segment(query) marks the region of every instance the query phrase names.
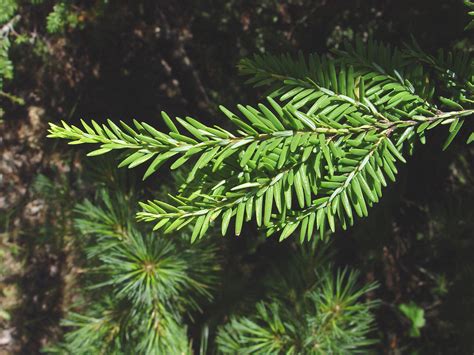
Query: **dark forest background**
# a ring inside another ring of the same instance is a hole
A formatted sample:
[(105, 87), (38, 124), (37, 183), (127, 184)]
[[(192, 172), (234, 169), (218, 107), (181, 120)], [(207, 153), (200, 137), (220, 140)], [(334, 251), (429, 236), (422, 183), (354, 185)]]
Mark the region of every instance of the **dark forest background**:
[[(74, 204), (93, 194), (98, 177), (94, 172), (97, 167), (108, 163), (98, 159), (85, 159), (85, 151), (70, 148), (63, 143), (46, 139), (47, 121), (76, 123), (81, 119), (141, 120), (160, 127), (159, 112), (164, 109), (172, 115), (191, 115), (206, 123), (225, 122), (217, 110), (217, 104), (255, 103), (262, 93), (244, 85), (236, 70), (239, 59), (260, 52), (325, 52), (357, 34), (382, 40), (397, 45), (409, 40), (413, 34), (428, 52), (442, 47), (474, 49), (472, 38), (463, 30), (467, 22), (466, 10), (461, 0), (430, 1), (426, 0), (274, 0), (126, 1), (72, 1), (73, 17), (54, 24), (49, 16), (58, 1), (18, 1), (19, 21), (14, 25), (18, 37), (8, 52), (14, 65), (14, 78), (6, 81), (3, 90), (25, 102), (0, 96), (1, 105), (5, 112), (0, 129), (0, 353), (36, 354), (44, 346), (61, 338), (60, 320), (75, 300), (75, 286), (81, 272), (80, 241), (75, 234), (72, 219)], [(359, 269), (365, 281), (378, 281), (380, 285), (375, 295), (383, 302), (377, 310), (377, 351), (381, 353), (471, 354), (474, 350), (474, 148), (460, 138), (444, 153), (440, 149), (445, 133), (434, 131), (428, 145), (417, 147), (417, 153), (402, 167), (396, 183), (387, 188), (382, 201), (351, 230), (334, 234), (332, 246), (338, 263)], [(246, 226), (240, 237), (221, 239), (225, 254), (226, 280), (219, 291), (221, 296), (207, 312), (222, 313), (247, 292), (258, 293), (262, 286), (259, 276), (271, 260), (287, 257), (287, 244), (262, 237), (256, 229)], [(146, 198), (163, 185), (172, 184), (172, 177), (164, 173), (141, 184), (129, 171), (124, 184), (137, 190)], [(419, 337), (412, 336), (410, 321), (397, 308), (402, 303), (423, 311), (426, 322)]]

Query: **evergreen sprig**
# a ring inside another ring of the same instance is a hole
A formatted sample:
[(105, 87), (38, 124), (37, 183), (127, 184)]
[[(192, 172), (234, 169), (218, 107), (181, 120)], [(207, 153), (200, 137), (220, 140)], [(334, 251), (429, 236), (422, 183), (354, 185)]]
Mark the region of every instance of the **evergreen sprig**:
[(134, 198), (120, 190), (112, 194), (102, 189), (94, 202), (86, 201), (77, 207), (76, 229), (86, 240), (87, 267), (84, 271), (84, 300), (75, 305), (76, 311), (69, 313), (63, 324), (68, 330), (62, 343), (50, 349), (50, 352), (81, 354), (102, 353), (125, 354), (137, 354), (192, 353), (184, 317), (191, 318), (193, 313), (201, 310), (201, 305), (212, 298), (212, 291), (217, 282), (219, 267), (216, 246), (210, 241), (202, 241), (189, 248), (189, 233), (184, 231), (171, 240), (155, 238), (145, 231), (138, 229), (130, 213), (134, 209), (130, 205)]
[[(194, 229), (192, 240), (203, 237), (210, 225), (220, 220), (222, 235), (226, 234), (230, 223), (234, 220), (234, 234), (239, 235), (244, 223), (253, 219), (270, 235), (279, 231), (281, 241), (299, 229), (300, 241), (309, 240), (317, 229), (322, 238), (327, 230), (335, 231), (338, 225), (344, 229), (353, 224), (355, 216), (367, 216), (369, 208), (380, 199), (388, 180), (395, 181), (398, 161), (405, 162), (405, 152), (412, 153), (415, 141), (425, 142), (426, 132), (439, 125), (449, 125), (449, 134), (443, 148), (447, 148), (462, 127), (465, 118), (473, 115), (473, 59), (467, 52), (459, 57), (442, 53), (436, 57), (426, 54), (416, 43), (401, 50), (372, 40), (366, 43), (359, 39), (330, 55), (290, 56), (257, 55), (252, 59), (245, 59), (238, 65), (242, 74), (250, 76), (249, 83), (255, 86), (270, 86), (267, 102), (256, 107), (238, 105), (238, 115), (221, 106), (221, 112), (238, 127), (234, 133), (218, 126), (210, 127), (190, 117), (172, 119), (164, 112), (162, 117), (169, 129), (168, 133), (160, 132), (146, 123), (134, 121), (132, 127), (123, 122), (118, 125), (111, 121), (101, 125), (94, 121), (88, 124), (82, 120), (82, 129), (63, 122), (62, 126), (51, 124), (49, 137), (69, 139), (72, 144), (100, 144), (100, 148), (91, 152), (90, 157), (116, 150), (125, 150), (125, 157), (119, 166), (132, 168), (148, 162), (145, 179), (167, 161), (172, 160), (171, 170), (186, 164), (190, 167), (187, 180), (168, 201), (149, 201), (140, 203), (144, 211), (138, 213), (138, 219), (156, 224), (153, 229), (170, 233), (192, 223)], [(436, 92), (434, 87), (442, 87), (441, 92)], [(441, 80), (445, 85), (433, 85)]]
[(276, 265), (275, 275), (267, 277), (267, 284), (265, 289), (270, 291), (265, 299), (256, 305), (254, 314), (234, 316), (224, 325), (219, 328), (216, 341), (220, 353), (245, 354), (265, 353), (270, 354), (324, 354), (367, 353), (368, 347), (375, 342), (370, 336), (374, 323), (374, 318), (371, 312), (378, 302), (367, 300), (367, 294), (376, 288), (375, 284), (358, 285), (358, 273), (345, 269), (334, 272), (328, 266), (329, 255), (323, 246), (316, 243), (306, 243), (303, 247), (297, 248), (289, 259)]

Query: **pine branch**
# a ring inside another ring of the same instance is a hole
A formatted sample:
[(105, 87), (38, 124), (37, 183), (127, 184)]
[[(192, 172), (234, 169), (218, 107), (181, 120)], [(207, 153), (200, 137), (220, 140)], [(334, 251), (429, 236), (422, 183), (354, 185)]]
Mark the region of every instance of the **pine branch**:
[(373, 326), (373, 318), (369, 311), (375, 306), (374, 302), (362, 302), (361, 298), (376, 287), (374, 284), (361, 287), (356, 286), (357, 273), (344, 270), (337, 272), (334, 276), (326, 272), (319, 275), (321, 279), (316, 288), (303, 295), (299, 295), (293, 304), (284, 303), (278, 294), (274, 297), (272, 302), (263, 301), (257, 304), (255, 315), (234, 317), (226, 324), (219, 329), (216, 341), (220, 352), (225, 353), (279, 353), (294, 354), (303, 352), (319, 354), (332, 353), (348, 353), (361, 352), (375, 342), (367, 337)]
[(187, 230), (171, 240), (156, 238), (138, 230), (133, 218), (133, 197), (117, 191), (112, 195), (101, 189), (95, 202), (86, 201), (76, 209), (78, 216), (75, 222), (79, 233), (90, 238), (85, 250), (87, 255), (87, 270), (84, 274), (86, 292), (82, 295), (86, 301), (81, 313), (72, 312), (62, 324), (70, 329), (66, 334), (63, 346), (70, 352), (77, 352), (81, 354), (100, 353), (141, 353), (148, 354), (179, 353), (190, 353), (190, 345), (183, 317), (201, 309), (202, 302), (212, 299), (212, 290), (216, 284), (219, 267), (216, 246), (208, 241), (202, 241), (189, 248), (189, 234)]
[(433, 91), (424, 82), (424, 74), (420, 74), (420, 65), (409, 61), (407, 53), (372, 41), (366, 46), (358, 40), (353, 48), (349, 43), (333, 60), (327, 56), (311, 55), (307, 61), (301, 55), (296, 59), (266, 55), (242, 61), (240, 67), (243, 74), (252, 76), (249, 82), (257, 86), (270, 85), (269, 107), (260, 103), (257, 108), (239, 105), (240, 117), (222, 106), (224, 115), (238, 127), (234, 133), (217, 126), (209, 127), (190, 117), (172, 119), (163, 112), (163, 118), (170, 131), (160, 132), (147, 124), (134, 121), (133, 128), (120, 121), (120, 127), (109, 120), (107, 125), (100, 125), (93, 121), (91, 126), (82, 121), (83, 129), (63, 123), (62, 127), (51, 124), (50, 137), (70, 139), (70, 144), (98, 143), (101, 147), (88, 155), (98, 155), (114, 150), (125, 150), (125, 157), (119, 165), (131, 168), (149, 162), (144, 178), (150, 176), (165, 162), (172, 159), (171, 170), (186, 164), (190, 167), (186, 181), (168, 201), (150, 201), (140, 204), (144, 211), (137, 214), (140, 220), (155, 223), (154, 229), (169, 233), (193, 224), (192, 241), (203, 237), (210, 226), (220, 219), (222, 234), (226, 234), (231, 220), (235, 220), (234, 233), (239, 236), (244, 223), (253, 220), (269, 234), (281, 232), (280, 239), (285, 239), (299, 228), (301, 241), (311, 238), (314, 231), (318, 229), (322, 238), (328, 228), (334, 232), (339, 224), (344, 229), (353, 224), (355, 216), (367, 216), (369, 208), (380, 199), (387, 179), (395, 181), (398, 161), (405, 162), (404, 151), (412, 151), (416, 140), (425, 141), (426, 132), (439, 125), (450, 125), (450, 133), (443, 148), (447, 148), (459, 131), (465, 119), (474, 113), (469, 101), (464, 100), (462, 105), (450, 99), (440, 98), (442, 105), (455, 110), (443, 112), (432, 99)]

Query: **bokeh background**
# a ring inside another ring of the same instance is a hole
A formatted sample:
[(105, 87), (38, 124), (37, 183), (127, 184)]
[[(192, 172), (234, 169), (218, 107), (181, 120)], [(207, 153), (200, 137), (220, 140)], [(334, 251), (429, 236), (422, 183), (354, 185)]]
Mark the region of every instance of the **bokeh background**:
[[(0, 0), (6, 14), (9, 5), (14, 6), (14, 15), (8, 32), (11, 44), (8, 54), (13, 66), (12, 74), (4, 78), (0, 101), (4, 113), (0, 126), (0, 353), (36, 354), (44, 346), (61, 338), (60, 320), (74, 301), (77, 278), (81, 271), (80, 247), (72, 220), (74, 204), (94, 193), (97, 166), (114, 165), (97, 159), (85, 160), (85, 152), (46, 138), (47, 123), (62, 120), (75, 124), (81, 119), (143, 120), (160, 128), (159, 112), (164, 110), (173, 115), (191, 115), (206, 123), (227, 124), (217, 110), (218, 103), (231, 107), (239, 103), (256, 103), (262, 92), (245, 86), (236, 69), (239, 59), (257, 53), (325, 52), (358, 35), (400, 45), (414, 35), (425, 50), (434, 52), (439, 48), (474, 49), (472, 38), (463, 30), (468, 21), (462, 0), (258, 0), (185, 0), (165, 1), (143, 0), (130, 1), (118, 0), (61, 1), (43, 0)], [(418, 147), (413, 157), (402, 167), (396, 183), (387, 188), (382, 201), (351, 230), (334, 235), (333, 242), (337, 263), (359, 269), (365, 281), (377, 281), (381, 284), (376, 295), (383, 302), (377, 311), (377, 351), (383, 353), (470, 354), (474, 348), (474, 148), (464, 144), (466, 137), (459, 137), (445, 153), (440, 151), (445, 132), (431, 132), (428, 145)], [(223, 239), (227, 253), (227, 281), (220, 286), (223, 297), (206, 312), (218, 313), (230, 308), (233, 301), (251, 290), (257, 295), (262, 285), (259, 276), (270, 260), (287, 255), (286, 244), (263, 238), (256, 229), (247, 225), (241, 237)], [(400, 303), (414, 304), (423, 309), (426, 322), (419, 337), (409, 336), (410, 323), (397, 309)], [(130, 172), (125, 182), (147, 197), (173, 179), (165, 173), (142, 184)]]

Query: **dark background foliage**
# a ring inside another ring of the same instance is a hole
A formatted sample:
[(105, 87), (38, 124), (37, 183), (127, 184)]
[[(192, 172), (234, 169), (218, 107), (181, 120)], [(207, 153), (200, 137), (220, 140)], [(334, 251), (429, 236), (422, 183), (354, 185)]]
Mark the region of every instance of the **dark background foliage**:
[[(72, 152), (61, 143), (45, 140), (47, 122), (62, 119), (74, 124), (81, 118), (103, 121), (107, 118), (129, 121), (134, 118), (160, 126), (159, 113), (163, 108), (173, 115), (192, 115), (206, 123), (225, 122), (216, 109), (218, 104), (254, 103), (261, 93), (244, 86), (236, 70), (238, 59), (260, 52), (323, 52), (358, 34), (400, 45), (414, 35), (428, 52), (442, 47), (473, 48), (467, 33), (462, 31), (468, 19), (462, 1), (355, 0), (221, 1), (73, 1), (73, 9), (79, 21), (74, 26), (67, 22), (57, 31), (48, 31), (46, 19), (56, 1), (19, 1), (17, 32), (28, 39), (12, 46), (10, 53), (15, 72), (14, 80), (7, 81), (3, 90), (25, 100), (22, 106), (0, 96), (6, 114), (0, 126), (0, 246), (1, 250), (0, 289), (1, 308), (9, 315), (0, 319), (0, 352), (36, 353), (44, 345), (60, 337), (59, 320), (74, 298), (73, 287), (81, 266), (77, 251), (80, 243), (73, 236), (70, 216), (73, 204), (93, 192), (91, 178), (86, 176), (82, 153)], [(377, 280), (381, 285), (375, 295), (383, 301), (377, 312), (378, 350), (383, 353), (472, 353), (474, 325), (474, 262), (472, 256), (474, 249), (474, 151), (460, 138), (445, 152), (441, 153), (442, 136), (433, 131), (429, 146), (419, 146), (415, 154), (402, 168), (396, 184), (388, 188), (381, 202), (371, 211), (370, 216), (348, 231), (333, 236), (337, 263), (358, 268), (366, 281)], [(288, 257), (288, 248), (275, 240), (258, 238), (258, 232), (247, 225), (241, 237), (222, 240), (227, 278), (220, 289), (218, 300), (197, 323), (223, 315), (235, 306), (237, 299), (257, 296), (262, 288), (262, 279), (271, 260)], [(410, 322), (398, 311), (398, 304), (411, 302), (425, 310), (426, 324), (418, 338), (409, 337)], [(164, 173), (138, 186), (148, 196), (161, 185), (171, 184), (171, 178)], [(37, 179), (42, 174), (53, 180), (55, 188), (47, 192)]]

